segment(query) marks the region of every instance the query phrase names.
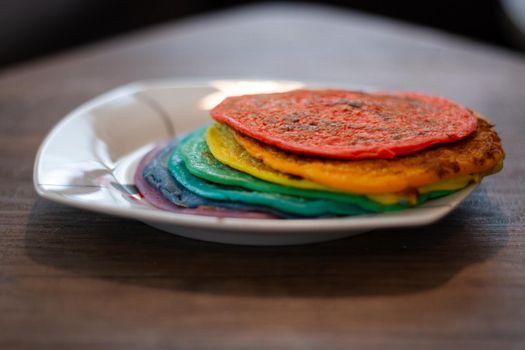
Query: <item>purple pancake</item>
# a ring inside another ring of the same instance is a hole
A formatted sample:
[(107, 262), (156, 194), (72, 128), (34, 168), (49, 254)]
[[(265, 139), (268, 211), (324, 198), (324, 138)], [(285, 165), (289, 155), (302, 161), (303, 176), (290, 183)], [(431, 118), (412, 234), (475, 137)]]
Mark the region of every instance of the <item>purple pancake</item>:
[(227, 217), (236, 218), (263, 219), (276, 219), (278, 217), (269, 213), (236, 210), (212, 206), (199, 206), (195, 208), (188, 208), (177, 205), (168, 200), (143, 177), (143, 172), (146, 165), (155, 159), (166, 146), (159, 146), (146, 154), (140, 162), (135, 172), (134, 181), (136, 186), (146, 201), (157, 208), (167, 211), (184, 214), (219, 217), (223, 218)]

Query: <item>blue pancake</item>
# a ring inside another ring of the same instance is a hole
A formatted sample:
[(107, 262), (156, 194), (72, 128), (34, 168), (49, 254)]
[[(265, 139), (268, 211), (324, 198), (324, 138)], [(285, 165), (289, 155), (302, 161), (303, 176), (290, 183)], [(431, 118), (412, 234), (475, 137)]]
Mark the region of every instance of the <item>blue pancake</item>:
[(168, 200), (158, 191), (147, 182), (142, 175), (144, 167), (152, 160), (153, 160), (164, 147), (162, 146), (158, 146), (143, 157), (137, 167), (134, 178), (134, 183), (145, 201), (158, 208), (167, 211), (183, 214), (187, 214), (205, 216), (211, 216), (225, 218), (266, 219), (275, 219), (280, 217), (269, 213), (235, 210), (220, 207), (202, 206), (195, 208), (188, 208), (179, 206), (174, 204)]
[(236, 211), (259, 212), (271, 213), (283, 217), (289, 217), (289, 215), (279, 213), (275, 210), (269, 208), (228, 201), (217, 201), (206, 198), (192, 192), (187, 189), (179, 182), (171, 176), (167, 168), (167, 160), (179, 141), (174, 140), (161, 150), (155, 158), (145, 165), (143, 170), (142, 175), (146, 182), (159, 192), (165, 198), (170, 202), (178, 206), (186, 208), (211, 207), (218, 207), (231, 209)]
[[(216, 201), (235, 202), (239, 202), (248, 204), (266, 206), (284, 212), (300, 216), (309, 217), (349, 215), (357, 215), (371, 213), (362, 208), (348, 203), (338, 203), (334, 206), (334, 201), (319, 199), (312, 199), (276, 193), (272, 193), (255, 191), (239, 187), (217, 184), (195, 176), (190, 173), (186, 167), (180, 153), (181, 147), (175, 147), (171, 155), (168, 160), (168, 169), (175, 180), (188, 190), (201, 197)], [(182, 144), (200, 132), (199, 129), (186, 137), (181, 143)], [(207, 157), (207, 159), (215, 159), (212, 157)], [(220, 163), (217, 159), (216, 162)]]

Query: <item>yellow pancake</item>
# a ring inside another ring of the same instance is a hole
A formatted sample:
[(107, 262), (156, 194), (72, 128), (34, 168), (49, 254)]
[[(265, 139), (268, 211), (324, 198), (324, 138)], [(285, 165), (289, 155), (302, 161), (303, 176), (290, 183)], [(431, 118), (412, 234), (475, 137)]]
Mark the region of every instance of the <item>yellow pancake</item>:
[[(207, 144), (213, 156), (221, 162), (235, 169), (249, 174), (263, 180), (285, 186), (307, 189), (335, 192), (344, 192), (337, 189), (332, 188), (310, 181), (285, 174), (275, 170), (266, 165), (261, 161), (251, 156), (234, 138), (234, 133), (231, 128), (223, 124), (216, 123), (208, 128), (207, 135)], [(480, 175), (466, 175), (443, 181), (419, 188), (417, 192), (401, 194), (390, 193), (374, 194), (367, 195), (368, 198), (376, 202), (386, 205), (396, 204), (405, 201), (414, 204), (417, 200), (417, 194), (445, 190), (457, 190), (465, 187), (472, 182), (479, 182)]]
[(321, 184), (277, 171), (265, 164), (260, 160), (251, 156), (243, 147), (238, 144), (234, 137), (233, 130), (224, 124), (215, 123), (207, 129), (206, 141), (213, 156), (222, 163), (227, 165), (235, 169), (266, 181), (286, 186), (307, 189), (326, 191), (335, 191), (335, 190)]
[(465, 139), (456, 142), (434, 147), (412, 154), (392, 159), (337, 160), (299, 155), (285, 152), (275, 147), (267, 145), (234, 131), (235, 140), (252, 156), (262, 161), (270, 167), (282, 173), (292, 174), (340, 191), (367, 195), (391, 193), (409, 193), (439, 190), (441, 183), (447, 186), (479, 180), (479, 174), (488, 172), (497, 168), (504, 158), (504, 154), (499, 137), (492, 127), (486, 120), (478, 118), (478, 127), (474, 133)]

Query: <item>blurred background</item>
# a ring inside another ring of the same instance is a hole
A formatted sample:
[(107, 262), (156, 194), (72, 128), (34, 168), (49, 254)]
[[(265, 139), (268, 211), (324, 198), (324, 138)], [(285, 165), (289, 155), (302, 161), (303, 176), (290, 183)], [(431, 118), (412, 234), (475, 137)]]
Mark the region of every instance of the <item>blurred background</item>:
[[(0, 69), (17, 63), (51, 54), (63, 50), (150, 26), (188, 17), (238, 6), (264, 2), (245, 0), (219, 0), (215, 1), (197, 0), (187, 1), (155, 0), (0, 0)], [(525, 0), (474, 0), (386, 1), (360, 0), (309, 1), (334, 6), (344, 9), (351, 9), (433, 27), (511, 50), (525, 50), (525, 43), (523, 32), (525, 25)]]

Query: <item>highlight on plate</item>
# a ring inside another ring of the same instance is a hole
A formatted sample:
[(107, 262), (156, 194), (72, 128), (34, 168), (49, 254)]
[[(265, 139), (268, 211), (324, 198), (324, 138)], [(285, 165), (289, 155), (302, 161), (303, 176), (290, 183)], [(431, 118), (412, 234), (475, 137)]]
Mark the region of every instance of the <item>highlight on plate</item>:
[(135, 183), (147, 201), (160, 209), (199, 215), (266, 219), (271, 218), (305, 218), (349, 216), (397, 211), (420, 205), (436, 198), (446, 196), (501, 170), (505, 156), (500, 139), (492, 125), (477, 113), (447, 99), (413, 92), (369, 92), (338, 90), (296, 90), (288, 92), (227, 97), (210, 112), (213, 122), (150, 152), (142, 161), (136, 172)]

